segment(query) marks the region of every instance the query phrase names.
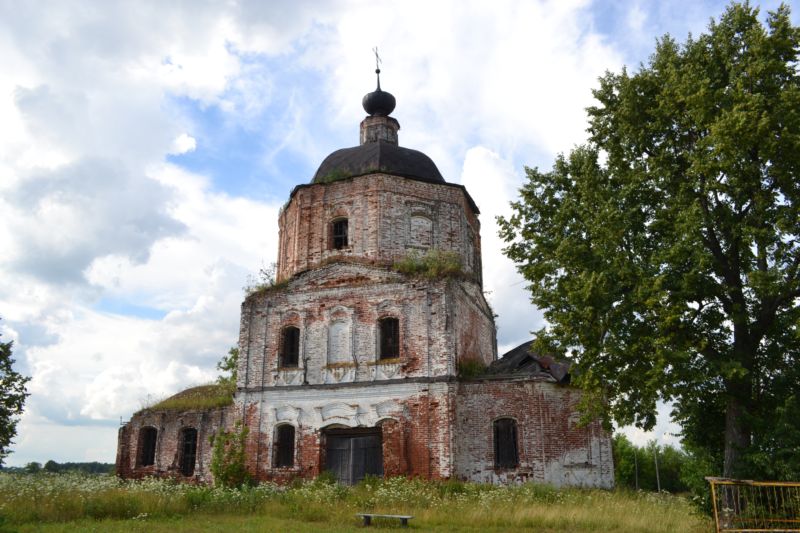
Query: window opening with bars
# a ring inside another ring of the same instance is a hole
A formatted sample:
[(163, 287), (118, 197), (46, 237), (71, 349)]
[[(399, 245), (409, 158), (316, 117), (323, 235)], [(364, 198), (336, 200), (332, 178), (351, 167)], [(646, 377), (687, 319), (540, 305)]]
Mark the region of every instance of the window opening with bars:
[(290, 425), (281, 425), (276, 428), (276, 434), (274, 456), (274, 467), (292, 467), (294, 463), (295, 428)]
[(197, 451), (197, 430), (193, 428), (187, 428), (182, 430), (181, 435), (181, 458), (180, 467), (181, 473), (185, 476), (191, 476), (194, 474)]
[(342, 249), (348, 246), (348, 219), (339, 219), (332, 222), (332, 245), (333, 249)]

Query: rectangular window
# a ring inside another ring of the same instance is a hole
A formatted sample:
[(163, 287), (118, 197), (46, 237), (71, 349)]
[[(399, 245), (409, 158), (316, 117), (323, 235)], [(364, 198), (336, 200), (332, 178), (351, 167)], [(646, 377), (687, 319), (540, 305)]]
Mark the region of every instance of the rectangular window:
[(379, 335), (380, 339), (379, 354), (379, 359), (389, 359), (400, 357), (399, 342), (399, 320), (396, 318), (384, 318), (379, 321)]
[(193, 428), (186, 428), (181, 433), (182, 438), (181, 447), (181, 458), (180, 467), (181, 473), (185, 476), (191, 476), (194, 474), (197, 450), (197, 430)]
[(348, 246), (348, 219), (340, 219), (334, 221), (332, 224), (332, 245), (333, 249), (342, 249)]
[(157, 436), (157, 430), (153, 427), (145, 427), (140, 430), (139, 437), (139, 466), (150, 466), (154, 464)]
[(277, 427), (276, 432), (275, 448), (274, 453), (274, 467), (292, 467), (294, 463), (295, 428), (290, 425), (282, 425)]
[(283, 329), (281, 346), (280, 367), (298, 367), (299, 355), (299, 329), (295, 327), (287, 327)]
[(519, 465), (517, 425), (515, 420), (508, 418), (503, 418), (495, 421), (493, 425), (494, 433), (494, 463), (496, 468), (515, 468)]

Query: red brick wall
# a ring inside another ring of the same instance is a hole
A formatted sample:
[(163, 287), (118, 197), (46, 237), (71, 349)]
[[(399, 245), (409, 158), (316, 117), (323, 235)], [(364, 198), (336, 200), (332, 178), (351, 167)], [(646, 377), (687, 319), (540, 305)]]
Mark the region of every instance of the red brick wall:
[[(613, 487), (613, 466), (610, 437), (596, 421), (581, 428), (577, 408), (581, 393), (578, 389), (549, 382), (529, 380), (500, 380), (461, 382), (458, 392), (456, 410), (456, 474), (459, 478), (484, 482), (520, 482), (529, 480), (548, 483), (558, 486), (577, 485), (604, 487)], [(494, 469), (493, 420), (509, 416), (517, 421), (519, 444), (519, 468), (508, 470)]]
[[(480, 225), (463, 189), (457, 186), (427, 183), (383, 174), (373, 174), (330, 183), (311, 185), (298, 189), (280, 214), (279, 230), (278, 280), (284, 280), (299, 272), (317, 267), (331, 257), (342, 256), (360, 259), (378, 264), (391, 264), (419, 246), (411, 229), (411, 216), (425, 216), (432, 221), (433, 248), (455, 252), (461, 257), (464, 269), (480, 277)], [(347, 217), (349, 225), (349, 246), (342, 250), (331, 250), (329, 222), (338, 217)]]
[[(313, 478), (325, 468), (325, 429), (331, 427), (381, 428), (384, 472), (384, 476), (407, 475), (437, 478), (445, 478), (451, 476), (451, 410), (454, 384), (441, 383), (412, 385), (373, 385), (366, 398), (362, 388), (356, 388), (351, 392), (339, 391), (337, 399), (327, 399), (323, 393), (316, 399), (306, 391), (288, 391), (284, 394), (264, 393), (261, 401), (268, 406), (259, 417), (256, 410), (248, 406), (248, 423), (251, 428), (252, 446), (248, 452), (248, 469), (258, 480), (269, 480), (283, 483), (296, 477)], [(276, 468), (273, 462), (275, 427), (281, 424), (290, 424), (296, 428), (294, 467)], [(353, 406), (352, 414), (324, 420), (319, 409), (327, 404), (336, 402)], [(289, 418), (277, 419), (277, 412), (289, 405), (293, 413)]]
[[(210, 467), (212, 447), (209, 440), (221, 429), (232, 427), (234, 411), (232, 407), (199, 411), (146, 411), (135, 414), (128, 423), (121, 427), (118, 434), (118, 447), (116, 469), (118, 475), (124, 478), (140, 478), (149, 476), (170, 477), (189, 482), (211, 483)], [(197, 455), (194, 474), (188, 478), (182, 475), (179, 467), (181, 458), (180, 443), (180, 433), (185, 428), (195, 428), (197, 432)], [(156, 428), (157, 432), (155, 461), (153, 465), (144, 467), (137, 465), (139, 430), (149, 426)]]

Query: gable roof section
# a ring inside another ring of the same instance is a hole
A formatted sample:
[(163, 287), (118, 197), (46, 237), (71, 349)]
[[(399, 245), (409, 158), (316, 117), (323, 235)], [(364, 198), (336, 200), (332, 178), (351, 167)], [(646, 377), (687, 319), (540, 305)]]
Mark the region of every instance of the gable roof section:
[(498, 375), (530, 376), (549, 377), (562, 384), (569, 384), (571, 379), (570, 368), (570, 363), (557, 361), (550, 355), (539, 355), (531, 351), (531, 347), (534, 341), (530, 340), (514, 348), (492, 363), (486, 370), (487, 376)]

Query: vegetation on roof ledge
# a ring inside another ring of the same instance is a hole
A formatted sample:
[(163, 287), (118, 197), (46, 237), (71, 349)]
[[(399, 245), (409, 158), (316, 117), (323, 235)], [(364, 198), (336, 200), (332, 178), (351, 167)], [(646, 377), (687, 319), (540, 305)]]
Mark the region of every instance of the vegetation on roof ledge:
[(145, 407), (138, 412), (165, 410), (195, 410), (210, 409), (228, 406), (233, 403), (233, 397), (235, 390), (235, 383), (227, 382), (219, 382), (192, 387), (167, 398)]
[(428, 249), (423, 255), (416, 251), (412, 251), (402, 259), (394, 263), (392, 268), (396, 271), (414, 277), (419, 277), (427, 279), (454, 278), (461, 278), (466, 277), (466, 273), (462, 270), (461, 258), (455, 252), (438, 250), (440, 249)]
[(225, 407), (232, 404), (234, 395), (236, 391), (236, 383), (239, 351), (236, 346), (229, 349), (228, 354), (223, 356), (216, 366), (223, 374), (218, 377), (216, 382), (189, 388), (167, 398), (141, 408), (136, 414), (148, 411), (169, 410), (183, 411), (211, 409)]
[(284, 288), (288, 285), (288, 280), (284, 280), (280, 282), (276, 281), (277, 264), (273, 262), (269, 265), (261, 267), (257, 276), (249, 276), (246, 284), (243, 288), (246, 298), (256, 294), (261, 294)]

